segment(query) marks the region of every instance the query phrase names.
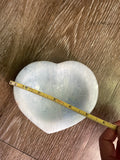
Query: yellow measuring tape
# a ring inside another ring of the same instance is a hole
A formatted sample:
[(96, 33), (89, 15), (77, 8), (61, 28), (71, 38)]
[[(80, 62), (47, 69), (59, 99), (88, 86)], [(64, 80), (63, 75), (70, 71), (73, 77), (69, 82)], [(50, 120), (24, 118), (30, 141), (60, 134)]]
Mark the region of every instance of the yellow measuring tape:
[(71, 105), (56, 98), (52, 96), (37, 90), (24, 85), (17, 82), (11, 81), (9, 83), (10, 85), (18, 87), (31, 92), (35, 94), (39, 95), (43, 97), (53, 101), (68, 108), (69, 109), (70, 109), (90, 119), (96, 122), (105, 126), (114, 130), (116, 130), (117, 127), (118, 126), (111, 123), (101, 119), (97, 117), (82, 110), (76, 107)]

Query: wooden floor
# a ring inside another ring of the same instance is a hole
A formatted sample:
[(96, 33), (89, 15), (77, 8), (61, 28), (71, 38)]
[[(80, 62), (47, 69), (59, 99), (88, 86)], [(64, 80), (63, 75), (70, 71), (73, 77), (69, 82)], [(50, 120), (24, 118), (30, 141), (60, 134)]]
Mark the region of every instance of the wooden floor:
[(14, 100), (12, 88), (8, 83), (10, 79), (14, 80), (15, 77), (20, 70), (26, 65), (37, 60), (47, 60), (55, 62), (60, 62), (68, 60), (74, 60), (82, 62), (92, 69), (96, 76), (99, 84), (99, 95), (98, 102), (92, 113), (108, 121), (113, 122), (120, 119), (120, 0), (104, 0), (100, 1), (96, 0), (63, 0), (59, 1), (55, 0), (1, 0), (0, 3), (0, 160), (62, 160), (100, 160), (98, 139), (105, 127), (86, 119), (74, 126), (63, 131), (56, 133), (50, 135), (46, 134), (29, 121), (20, 111)]

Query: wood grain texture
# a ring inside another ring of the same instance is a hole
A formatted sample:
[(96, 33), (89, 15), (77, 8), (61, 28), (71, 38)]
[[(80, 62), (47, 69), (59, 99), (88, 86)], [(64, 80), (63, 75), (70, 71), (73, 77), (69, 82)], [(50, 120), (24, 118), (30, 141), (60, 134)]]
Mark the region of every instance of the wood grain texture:
[(7, 143), (39, 160), (89, 160), (100, 160), (98, 141), (100, 135), (105, 128), (87, 119), (72, 127), (63, 131), (49, 135), (46, 134), (39, 129), (33, 124), (21, 113), (16, 104), (13, 97), (12, 88), (8, 84), (9, 80), (14, 79), (18, 72), (26, 65), (37, 60), (47, 60), (55, 62), (60, 62), (68, 60), (74, 60), (82, 62), (92, 69), (95, 74), (99, 84), (99, 95), (98, 102), (92, 113), (102, 118), (111, 122), (120, 119), (120, 100), (119, 96), (120, 90), (120, 4), (119, 0), (104, 0), (100, 1), (96, 0), (67, 0), (63, 1), (51, 0), (52, 1), (44, 0), (20, 0), (22, 1), (14, 0), (10, 1), (6, 0), (1, 0), (0, 5), (0, 89), (1, 87), (0, 96), (0, 139), (5, 141)]
[(9, 160), (7, 159), (12, 160), (14, 159), (15, 160), (34, 160), (32, 157), (28, 156), (25, 154), (16, 149), (5, 143), (1, 141), (0, 142), (0, 160)]

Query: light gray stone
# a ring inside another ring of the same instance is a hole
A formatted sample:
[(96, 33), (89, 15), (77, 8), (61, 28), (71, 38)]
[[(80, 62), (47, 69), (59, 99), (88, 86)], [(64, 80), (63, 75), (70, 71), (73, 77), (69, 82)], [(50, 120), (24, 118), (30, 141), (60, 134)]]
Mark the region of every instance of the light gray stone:
[[(79, 62), (73, 61), (68, 61), (57, 64), (52, 62), (46, 61), (38, 61), (30, 64), (23, 68), (16, 77), (15, 81), (23, 84), (46, 93), (66, 102), (79, 108), (87, 112), (91, 112), (95, 106), (98, 96), (98, 84), (96, 79), (92, 71), (88, 67), (83, 64)], [(27, 118), (31, 120), (34, 124), (47, 133), (52, 133), (63, 130), (76, 124), (85, 118), (83, 116), (56, 103), (42, 97), (33, 93), (27, 91), (16, 87), (14, 87), (14, 96), (19, 108)]]

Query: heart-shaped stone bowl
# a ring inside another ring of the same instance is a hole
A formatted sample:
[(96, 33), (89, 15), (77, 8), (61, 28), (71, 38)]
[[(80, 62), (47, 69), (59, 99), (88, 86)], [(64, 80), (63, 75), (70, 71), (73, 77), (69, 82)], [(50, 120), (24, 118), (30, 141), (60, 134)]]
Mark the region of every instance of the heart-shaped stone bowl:
[[(38, 61), (30, 64), (23, 68), (16, 77), (15, 81), (23, 84), (30, 87), (41, 91), (45, 93), (53, 96), (72, 105), (81, 109), (89, 113), (92, 111), (96, 104), (98, 96), (98, 84), (96, 79), (92, 71), (85, 65), (79, 62), (73, 61), (67, 61), (57, 64), (52, 62), (46, 61)], [(14, 96), (19, 108), (25, 116), (46, 133), (52, 133), (60, 131), (72, 126), (84, 119), (83, 116), (73, 111), (68, 109), (63, 106), (52, 101), (30, 92), (16, 87), (14, 87)]]

